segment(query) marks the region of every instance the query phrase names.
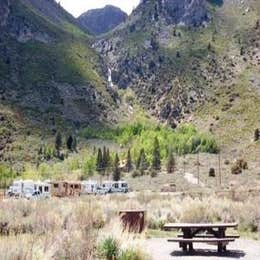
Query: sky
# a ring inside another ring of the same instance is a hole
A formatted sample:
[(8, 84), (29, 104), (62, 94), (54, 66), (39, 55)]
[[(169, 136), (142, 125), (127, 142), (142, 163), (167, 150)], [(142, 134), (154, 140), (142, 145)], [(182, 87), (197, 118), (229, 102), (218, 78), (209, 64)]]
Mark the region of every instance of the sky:
[(74, 16), (77, 17), (88, 10), (97, 8), (101, 8), (105, 6), (106, 5), (112, 5), (116, 6), (120, 8), (127, 13), (130, 14), (133, 9), (133, 8), (137, 6), (140, 0), (55, 0), (58, 2), (69, 12)]

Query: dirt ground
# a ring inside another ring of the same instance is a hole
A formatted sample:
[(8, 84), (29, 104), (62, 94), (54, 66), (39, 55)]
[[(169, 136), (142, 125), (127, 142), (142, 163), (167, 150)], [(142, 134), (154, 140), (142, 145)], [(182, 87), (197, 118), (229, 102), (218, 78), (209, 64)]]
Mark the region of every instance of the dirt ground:
[(159, 260), (157, 259), (166, 260), (177, 259), (188, 260), (190, 259), (195, 260), (208, 259), (215, 260), (224, 259), (222, 260), (232, 259), (255, 260), (260, 259), (260, 241), (248, 240), (243, 239), (239, 239), (232, 243), (227, 246), (228, 251), (220, 255), (217, 253), (216, 246), (204, 244), (194, 244), (195, 252), (193, 255), (188, 255), (183, 253), (180, 249), (177, 243), (173, 243), (167, 242), (167, 238), (155, 238), (147, 240), (146, 244), (147, 250), (151, 255), (153, 260)]

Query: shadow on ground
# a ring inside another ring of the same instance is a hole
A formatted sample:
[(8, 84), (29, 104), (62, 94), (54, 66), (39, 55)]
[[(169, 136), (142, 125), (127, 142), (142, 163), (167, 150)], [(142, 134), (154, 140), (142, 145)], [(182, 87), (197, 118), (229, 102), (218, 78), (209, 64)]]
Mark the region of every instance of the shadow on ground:
[(219, 258), (223, 257), (228, 258), (228, 257), (233, 258), (240, 258), (245, 256), (245, 255), (244, 251), (238, 250), (229, 250), (225, 252), (221, 253), (219, 253), (215, 250), (201, 249), (199, 249), (192, 252), (188, 252), (186, 253), (182, 251), (175, 251), (171, 253), (171, 256), (179, 257), (188, 256), (193, 256), (212, 257), (219, 257)]

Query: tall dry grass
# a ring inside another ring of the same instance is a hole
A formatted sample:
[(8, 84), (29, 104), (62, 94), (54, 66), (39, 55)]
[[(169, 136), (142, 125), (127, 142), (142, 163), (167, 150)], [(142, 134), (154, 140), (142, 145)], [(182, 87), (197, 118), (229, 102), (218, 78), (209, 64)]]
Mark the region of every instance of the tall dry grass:
[(97, 248), (102, 240), (111, 237), (119, 241), (120, 251), (132, 250), (136, 252), (140, 251), (141, 259), (147, 259), (146, 254), (142, 251), (145, 247), (145, 234), (137, 235), (122, 232), (117, 211), (124, 209), (144, 209), (147, 213), (147, 228), (160, 229), (167, 222), (214, 222), (218, 221), (229, 222), (237, 221), (239, 225), (239, 230), (260, 235), (260, 210), (257, 206), (260, 202), (259, 196), (236, 200), (230, 198), (220, 197), (214, 195), (194, 198), (189, 196), (181, 197), (151, 193), (139, 193), (139, 194), (80, 197), (73, 199), (54, 199), (38, 201), (16, 200), (7, 200), (0, 203), (0, 259), (80, 259), (98, 259)]

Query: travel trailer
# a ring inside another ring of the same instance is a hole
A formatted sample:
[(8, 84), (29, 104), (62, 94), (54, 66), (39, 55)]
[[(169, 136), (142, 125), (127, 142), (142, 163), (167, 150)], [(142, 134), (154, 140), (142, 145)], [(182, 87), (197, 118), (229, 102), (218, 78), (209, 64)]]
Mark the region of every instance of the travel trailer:
[(22, 197), (26, 194), (24, 193), (33, 193), (35, 190), (34, 182), (31, 180), (22, 181), (24, 180), (17, 180), (19, 181), (14, 181), (12, 185), (9, 187), (8, 194), (10, 196), (18, 197)]
[(104, 183), (103, 181), (102, 187), (107, 190), (109, 191), (107, 192), (114, 193), (127, 193), (129, 189), (128, 187), (128, 183), (124, 181), (105, 181)]
[(39, 182), (34, 182), (34, 192), (29, 192), (25, 193), (25, 198), (30, 199), (46, 198), (50, 198), (51, 195), (50, 190), (50, 183), (48, 182), (43, 182), (37, 181)]
[(82, 184), (82, 193), (85, 194), (95, 194), (98, 189), (99, 186), (97, 181), (93, 181), (89, 180), (90, 181), (83, 181)]
[(17, 180), (19, 181), (14, 181), (12, 185), (10, 187), (7, 193), (9, 196), (20, 197), (24, 197), (29, 199), (32, 198), (49, 198), (50, 196), (50, 184), (46, 182), (42, 182), (38, 181), (36, 182), (32, 180)]
[(82, 192), (82, 186), (80, 182), (73, 182), (63, 181), (59, 181), (57, 182), (51, 182), (51, 192), (52, 196), (59, 197), (67, 197), (76, 196), (80, 196)]

